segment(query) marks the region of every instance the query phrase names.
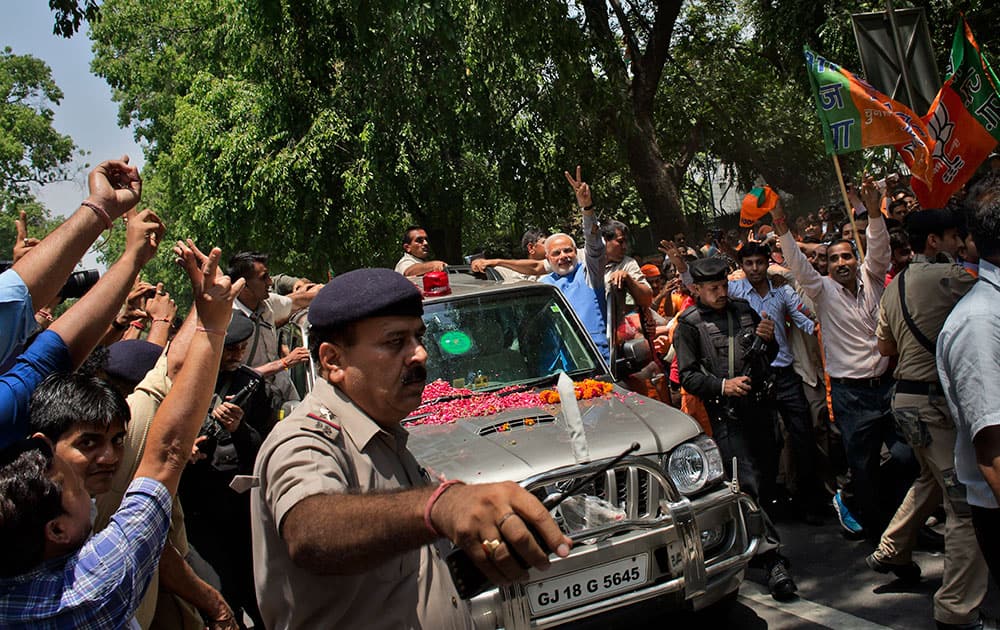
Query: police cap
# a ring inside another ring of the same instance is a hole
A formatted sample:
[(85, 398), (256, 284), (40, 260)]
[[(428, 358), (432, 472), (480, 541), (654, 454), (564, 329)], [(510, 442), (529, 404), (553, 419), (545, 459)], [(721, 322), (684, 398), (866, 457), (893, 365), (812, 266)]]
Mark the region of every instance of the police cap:
[(110, 377), (129, 383), (138, 384), (155, 365), (163, 350), (161, 346), (144, 340), (134, 339), (119, 341), (108, 346), (108, 351), (104, 366), (105, 373)]
[(722, 280), (726, 280), (728, 273), (728, 264), (724, 259), (716, 257), (701, 259), (693, 261), (689, 264), (691, 275), (694, 283), (702, 283)]
[(421, 293), (412, 282), (393, 270), (381, 268), (361, 268), (335, 277), (320, 290), (310, 305), (308, 320), (312, 326), (323, 328), (340, 328), (364, 319), (383, 316), (411, 316), (420, 317), (423, 313)]
[(932, 234), (943, 236), (945, 230), (959, 228), (958, 216), (949, 209), (928, 209), (909, 213), (905, 218), (903, 223), (912, 249), (915, 253), (924, 253), (928, 236)]
[(225, 346), (231, 346), (242, 342), (250, 337), (254, 331), (254, 324), (246, 315), (239, 311), (234, 311), (229, 325), (226, 332), (224, 343)]

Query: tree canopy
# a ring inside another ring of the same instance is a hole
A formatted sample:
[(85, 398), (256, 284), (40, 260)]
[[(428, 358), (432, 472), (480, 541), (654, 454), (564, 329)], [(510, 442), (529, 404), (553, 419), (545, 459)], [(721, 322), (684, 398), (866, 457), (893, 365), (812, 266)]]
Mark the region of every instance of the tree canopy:
[[(14, 221), (22, 209), (27, 213), (30, 225), (47, 233), (51, 220), (47, 211), (34, 197), (31, 187), (69, 178), (71, 174), (70, 164), (76, 147), (71, 138), (55, 130), (52, 123), (54, 114), (53, 107), (61, 101), (63, 94), (51, 77), (51, 71), (45, 62), (32, 56), (15, 54), (8, 46), (0, 54), (0, 131), (0, 242), (12, 243), (15, 237)], [(33, 235), (39, 236), (37, 229)]]
[[(851, 12), (883, 9), (882, 3), (851, 0), (776, 2), (768, 0), (514, 0), (505, 3), (459, 0), (432, 3), (263, 0), (105, 0), (90, 28), (96, 55), (93, 69), (109, 81), (121, 106), (121, 123), (133, 123), (147, 147), (147, 201), (165, 217), (174, 235), (271, 252), (275, 267), (317, 276), (367, 264), (391, 265), (399, 254), (399, 235), (411, 221), (427, 227), (437, 256), (453, 262), (471, 252), (510, 253), (526, 226), (572, 230), (575, 213), (561, 171), (580, 163), (595, 188), (601, 214), (648, 227), (659, 238), (712, 211), (698, 173), (725, 167), (744, 188), (762, 179), (808, 204), (824, 202), (834, 185), (806, 81), (800, 50), (805, 43), (848, 66), (856, 61), (849, 21)], [(941, 57), (958, 10), (942, 0), (924, 0)], [(976, 29), (978, 12), (994, 17), (995, 9), (975, 1), (963, 3)], [(977, 31), (988, 48), (995, 36), (985, 26)]]

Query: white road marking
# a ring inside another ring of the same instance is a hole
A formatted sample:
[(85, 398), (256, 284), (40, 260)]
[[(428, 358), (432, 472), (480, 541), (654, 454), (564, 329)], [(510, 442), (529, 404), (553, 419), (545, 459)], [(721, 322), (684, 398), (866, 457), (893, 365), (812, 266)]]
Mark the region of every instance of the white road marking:
[(768, 607), (787, 614), (793, 615), (809, 622), (840, 630), (889, 630), (889, 627), (878, 624), (853, 615), (800, 597), (790, 602), (777, 602), (770, 595), (766, 587), (753, 581), (745, 580), (740, 590), (739, 599), (748, 602)]

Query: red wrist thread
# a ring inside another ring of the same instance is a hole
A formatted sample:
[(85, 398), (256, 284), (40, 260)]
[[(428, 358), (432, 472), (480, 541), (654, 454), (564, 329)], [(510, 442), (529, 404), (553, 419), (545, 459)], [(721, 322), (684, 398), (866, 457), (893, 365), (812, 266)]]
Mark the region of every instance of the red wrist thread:
[(441, 483), (428, 500), (425, 506), (424, 513), (424, 522), (430, 532), (436, 537), (443, 537), (443, 534), (437, 530), (431, 519), (431, 512), (435, 504), (444, 492), (454, 485), (460, 484), (464, 486), (464, 482), (459, 480), (450, 480)]
[(110, 216), (107, 211), (96, 204), (87, 200), (83, 200), (80, 205), (91, 209), (102, 219), (105, 224), (107, 229), (110, 230), (113, 224)]

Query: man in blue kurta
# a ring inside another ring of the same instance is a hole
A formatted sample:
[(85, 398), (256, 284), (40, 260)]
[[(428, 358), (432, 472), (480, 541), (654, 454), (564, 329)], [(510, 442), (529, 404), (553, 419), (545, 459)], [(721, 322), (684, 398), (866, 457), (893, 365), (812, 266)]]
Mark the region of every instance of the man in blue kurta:
[(606, 360), (610, 360), (609, 343), (607, 332), (607, 308), (604, 275), (606, 259), (605, 246), (593, 209), (593, 204), (589, 185), (582, 180), (578, 165), (575, 178), (566, 171), (565, 176), (574, 190), (578, 204), (582, 211), (585, 242), (583, 261), (579, 260), (576, 243), (569, 235), (562, 233), (552, 235), (546, 241), (546, 257), (552, 271), (541, 278), (540, 281), (558, 287), (570, 303)]

